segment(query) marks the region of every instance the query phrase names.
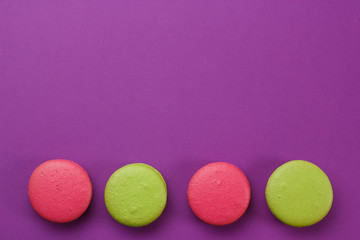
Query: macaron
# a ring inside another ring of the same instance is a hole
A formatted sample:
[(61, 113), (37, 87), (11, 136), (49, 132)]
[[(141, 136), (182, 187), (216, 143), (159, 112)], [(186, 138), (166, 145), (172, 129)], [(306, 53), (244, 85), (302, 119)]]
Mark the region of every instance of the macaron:
[(303, 227), (312, 225), (323, 219), (328, 213), (332, 205), (333, 199), (333, 191), (332, 186), (328, 177), (319, 167), (312, 163), (301, 160), (293, 160), (282, 165), (275, 170), (270, 177), (267, 183), (265, 193), (268, 206), (272, 213), (282, 222), (288, 225), (296, 227)]
[(160, 173), (154, 168), (146, 164), (140, 163), (132, 163), (124, 166), (113, 173), (106, 184), (104, 196), (106, 208), (112, 217), (118, 222), (124, 225), (132, 227), (139, 227), (147, 225), (156, 220), (161, 214), (166, 206), (167, 198), (167, 187), (164, 179)]
[(207, 223), (213, 225), (225, 225), (233, 223), (243, 215), (248, 207), (251, 195), (251, 190), (249, 182), (244, 173), (237, 166), (224, 162), (216, 162), (205, 165), (194, 174), (189, 183), (187, 192), (188, 202), (193, 212), (198, 218)]
[(80, 217), (85, 212), (89, 205), (92, 197), (92, 185), (89, 177), (86, 171), (78, 164), (72, 161), (61, 159), (55, 159), (44, 162), (35, 169), (31, 175), (28, 186), (28, 195), (33, 208), (40, 216), (52, 222), (63, 223), (72, 221)]

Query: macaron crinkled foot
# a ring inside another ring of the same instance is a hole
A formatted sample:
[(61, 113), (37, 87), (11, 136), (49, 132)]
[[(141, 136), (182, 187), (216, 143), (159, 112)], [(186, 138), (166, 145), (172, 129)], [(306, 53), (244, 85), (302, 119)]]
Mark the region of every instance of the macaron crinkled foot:
[(268, 181), (265, 192), (267, 203), (272, 213), (282, 222), (288, 225), (296, 227), (303, 227), (312, 225), (323, 219), (328, 213), (332, 205), (333, 199), (333, 190), (329, 179), (325, 173), (318, 167), (314, 164), (303, 160), (293, 160), (282, 165), (273, 172)]
[(61, 159), (53, 159), (45, 162), (39, 165), (33, 172), (30, 178), (28, 186), (28, 193), (30, 201), (35, 211), (42, 217), (52, 222), (61, 223), (70, 222), (80, 217), (86, 210), (91, 202), (92, 194), (92, 185), (89, 177), (86, 171), (78, 164), (72, 161)]
[(251, 191), (249, 181), (243, 172), (237, 167), (229, 163), (223, 162), (215, 162), (206, 165), (199, 169), (192, 177), (188, 186), (187, 194), (189, 204), (193, 212), (198, 218), (207, 223), (213, 225), (225, 225), (233, 223), (243, 215), (247, 209), (251, 198)]
[(129, 164), (119, 169), (113, 173), (106, 184), (104, 197), (107, 210), (115, 220), (124, 225), (132, 227), (139, 227), (147, 225), (156, 220), (161, 214), (166, 206), (167, 198), (167, 187), (165, 181), (160, 173), (154, 168), (146, 164), (140, 163), (132, 163), (134, 164)]

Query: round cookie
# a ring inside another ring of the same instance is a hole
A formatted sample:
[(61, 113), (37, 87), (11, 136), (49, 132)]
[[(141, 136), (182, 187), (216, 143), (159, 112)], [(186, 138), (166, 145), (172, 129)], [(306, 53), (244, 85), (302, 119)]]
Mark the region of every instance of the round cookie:
[(150, 166), (142, 163), (136, 163), (132, 164), (129, 164), (119, 169), (112, 174), (106, 185), (104, 197), (107, 210), (115, 220), (124, 225), (132, 227), (139, 227), (147, 225), (156, 220), (161, 214), (166, 206), (167, 198), (167, 189), (166, 184), (161, 174), (157, 170)]
[(190, 181), (187, 192), (188, 200), (190, 206), (195, 215), (203, 221), (213, 225), (226, 225), (234, 222), (242, 216), (248, 207), (250, 201), (251, 193), (250, 185), (247, 178), (239, 168), (229, 163), (223, 162), (214, 162), (204, 166), (195, 173)]
[(82, 215), (88, 207), (90, 203), (92, 195), (92, 185), (89, 177), (86, 171), (81, 166), (74, 162), (62, 159), (53, 159), (45, 162), (38, 166), (33, 172), (30, 178), (28, 186), (28, 194), (32, 205), (35, 211), (42, 217), (52, 222), (63, 223), (73, 221)]
[(275, 170), (269, 179), (265, 191), (267, 203), (271, 211), (279, 220), (288, 225), (296, 227), (303, 227), (312, 225), (323, 219), (327, 214), (332, 206), (333, 198), (333, 192), (331, 184), (326, 174), (317, 166), (309, 162), (301, 160), (293, 160), (282, 165)]

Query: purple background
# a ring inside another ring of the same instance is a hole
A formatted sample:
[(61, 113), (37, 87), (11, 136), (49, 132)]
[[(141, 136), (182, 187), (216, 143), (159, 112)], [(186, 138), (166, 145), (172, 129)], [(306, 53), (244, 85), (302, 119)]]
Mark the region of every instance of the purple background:
[[(192, 0), (171, 1), (167, 0), (65, 0), (61, 1), (31, 0), (0, 0), (0, 239), (256, 239), (359, 239), (360, 210), (359, 206), (360, 110), (360, 0), (338, 1)], [(335, 195), (333, 207), (326, 219), (317, 225), (301, 229), (289, 227), (277, 221), (267, 208), (264, 191), (268, 177), (280, 164), (293, 159), (303, 159), (315, 163), (327, 173), (333, 185)], [(94, 194), (89, 210), (80, 219), (68, 224), (54, 224), (42, 219), (33, 210), (27, 197), (27, 183), (31, 173), (41, 162), (54, 158), (65, 158), (78, 162), (87, 170), (93, 182)], [(188, 182), (197, 169), (211, 161), (227, 161), (240, 167), (248, 177), (252, 187), (252, 201), (246, 214), (237, 222), (229, 226), (217, 227), (204, 224), (193, 215), (187, 204), (186, 191)], [(103, 192), (108, 177), (121, 166), (134, 162), (143, 162), (152, 165), (162, 173), (168, 184), (168, 204), (162, 216), (154, 223), (146, 227), (134, 229), (120, 225), (111, 218), (104, 205)]]

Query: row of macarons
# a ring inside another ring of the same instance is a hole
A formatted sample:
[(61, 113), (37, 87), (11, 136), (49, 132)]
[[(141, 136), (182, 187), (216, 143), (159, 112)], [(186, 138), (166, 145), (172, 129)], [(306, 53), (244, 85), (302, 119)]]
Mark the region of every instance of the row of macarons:
[[(299, 160), (293, 160), (282, 165), (273, 172), (267, 183), (265, 194), (268, 206), (272, 213), (282, 222), (288, 225), (299, 227), (310, 226), (322, 220), (330, 210), (333, 200), (333, 190), (328, 177), (319, 167), (307, 161)], [(44, 162), (34, 170), (29, 180), (28, 191), (30, 201), (35, 211), (42, 217), (50, 221), (60, 223), (70, 222), (78, 218), (85, 212), (89, 205), (92, 197), (92, 184), (87, 172), (78, 164), (72, 161), (61, 159), (55, 159)], [(124, 166), (114, 172), (109, 179), (106, 185), (104, 195), (106, 208), (112, 217), (121, 224), (132, 227), (140, 227), (150, 224), (158, 218), (165, 208), (167, 200), (167, 185), (161, 173), (149, 165), (142, 163), (132, 163)], [(225, 162), (213, 162), (202, 167), (194, 174), (189, 183), (187, 191), (188, 202), (194, 214), (202, 221), (214, 225), (226, 225), (237, 221), (246, 211), (250, 202), (251, 194), (250, 184), (245, 174), (235, 165)]]

